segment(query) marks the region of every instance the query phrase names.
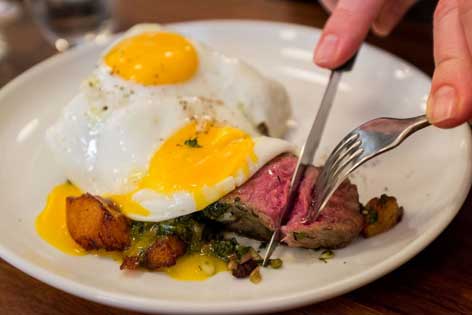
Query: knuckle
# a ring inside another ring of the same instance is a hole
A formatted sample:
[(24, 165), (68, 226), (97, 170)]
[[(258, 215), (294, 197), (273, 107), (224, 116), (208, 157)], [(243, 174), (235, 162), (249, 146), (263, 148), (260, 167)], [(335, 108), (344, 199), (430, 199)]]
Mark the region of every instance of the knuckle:
[(446, 51), (439, 61), (437, 59), (436, 72), (442, 73), (445, 69), (448, 74), (450, 69), (456, 69), (455, 74), (457, 76), (465, 74), (470, 77), (471, 75), (468, 70), (466, 72), (461, 70), (472, 69), (471, 61), (464, 57), (456, 54), (452, 52), (448, 53)]

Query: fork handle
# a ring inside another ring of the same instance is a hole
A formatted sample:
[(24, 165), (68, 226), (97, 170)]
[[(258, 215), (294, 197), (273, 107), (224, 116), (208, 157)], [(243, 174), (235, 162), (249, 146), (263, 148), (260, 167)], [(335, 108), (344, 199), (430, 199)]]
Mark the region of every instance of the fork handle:
[(426, 115), (421, 115), (419, 116), (418, 116), (406, 119), (402, 119), (398, 120), (397, 124), (405, 124), (405, 130), (403, 134), (402, 134), (400, 138), (400, 143), (410, 135), (421, 129), (426, 128), (424, 127), (430, 126), (430, 123), (427, 118)]
[[(384, 128), (378, 131), (379, 132), (387, 135), (395, 136), (396, 140), (392, 142), (389, 146), (373, 155), (368, 156), (353, 165), (346, 174), (350, 174), (354, 170), (368, 160), (379, 154), (392, 149), (396, 147), (412, 134), (430, 125), (430, 123), (425, 115), (421, 115), (415, 117), (403, 119), (389, 119), (390, 124), (383, 124), (376, 127)], [(322, 193), (322, 197), (316, 196), (317, 192), (317, 184), (313, 189), (312, 196), (315, 196), (304, 218), (300, 221), (305, 224), (316, 220), (320, 212), (321, 212), (331, 196), (335, 191), (342, 181), (337, 180), (330, 186), (328, 190)], [(361, 127), (373, 122), (371, 121), (361, 125)], [(387, 118), (380, 118), (374, 121), (382, 120)], [(397, 134), (400, 129), (402, 132)]]

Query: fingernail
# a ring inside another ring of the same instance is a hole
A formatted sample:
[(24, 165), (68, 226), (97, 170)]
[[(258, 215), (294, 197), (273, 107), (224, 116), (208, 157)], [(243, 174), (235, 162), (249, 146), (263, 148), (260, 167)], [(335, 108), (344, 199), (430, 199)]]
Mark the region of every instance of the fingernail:
[(436, 124), (451, 120), (455, 118), (455, 111), (457, 104), (457, 97), (455, 89), (450, 86), (446, 85), (439, 88), (432, 96), (428, 101), (428, 117), (431, 123)]
[(324, 64), (329, 63), (329, 62), (335, 55), (339, 41), (339, 37), (333, 34), (330, 34), (323, 37), (320, 44), (319, 45), (317, 51), (316, 49), (315, 62), (318, 64)]

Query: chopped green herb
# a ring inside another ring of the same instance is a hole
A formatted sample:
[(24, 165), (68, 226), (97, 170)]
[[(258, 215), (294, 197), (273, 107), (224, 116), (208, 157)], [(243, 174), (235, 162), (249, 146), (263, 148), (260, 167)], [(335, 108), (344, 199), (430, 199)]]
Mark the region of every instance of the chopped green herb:
[(230, 239), (232, 240), (219, 240), (211, 241), (209, 245), (209, 253), (225, 261), (229, 261), (229, 257), (235, 253), (236, 249), (237, 243), (235, 239)]
[(186, 145), (193, 148), (199, 148), (202, 146), (198, 143), (198, 139), (196, 138), (192, 138), (185, 140), (184, 145)]
[(202, 213), (205, 217), (210, 219), (213, 220), (217, 220), (228, 210), (230, 206), (227, 204), (219, 202), (214, 202), (216, 203), (211, 204), (204, 209)]
[(209, 241), (209, 245), (206, 249), (208, 253), (227, 262), (232, 259), (234, 259), (239, 262), (243, 256), (247, 254), (252, 248), (248, 246), (240, 245), (235, 238), (230, 239), (216, 240)]
[(378, 215), (377, 211), (373, 210), (374, 209), (369, 209), (367, 216), (367, 223), (369, 224), (373, 224), (377, 222), (378, 220)]
[(324, 250), (319, 257), (319, 260), (324, 261), (322, 262), (327, 263), (327, 260), (333, 258), (334, 256), (334, 252), (330, 250)]

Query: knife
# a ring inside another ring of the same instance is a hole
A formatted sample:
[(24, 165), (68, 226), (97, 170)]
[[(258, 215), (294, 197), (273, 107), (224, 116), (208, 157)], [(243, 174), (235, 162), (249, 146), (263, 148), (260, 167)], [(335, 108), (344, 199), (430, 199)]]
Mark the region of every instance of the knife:
[(293, 208), (297, 196), (298, 188), (302, 179), (307, 165), (312, 163), (321, 140), (326, 123), (328, 117), (334, 100), (341, 77), (343, 72), (351, 71), (357, 56), (357, 53), (343, 65), (331, 71), (328, 83), (326, 88), (318, 111), (307, 138), (301, 149), (296, 167), (291, 179), (290, 187), (286, 206), (282, 209), (282, 213), (276, 225), (268, 246), (262, 265), (267, 266), (270, 258), (280, 241), (281, 227), (287, 220)]

